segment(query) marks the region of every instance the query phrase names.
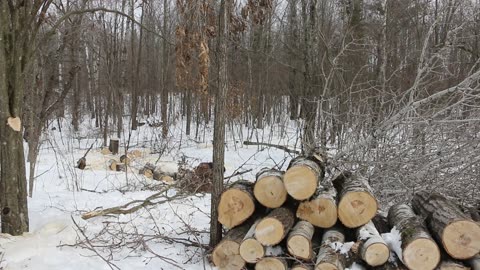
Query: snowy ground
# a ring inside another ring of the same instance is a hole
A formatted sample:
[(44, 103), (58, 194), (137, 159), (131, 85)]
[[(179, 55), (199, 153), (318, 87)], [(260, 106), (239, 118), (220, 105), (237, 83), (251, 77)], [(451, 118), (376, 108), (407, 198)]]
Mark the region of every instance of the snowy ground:
[[(163, 185), (137, 174), (138, 168), (147, 162), (157, 162), (167, 170), (176, 170), (178, 160), (185, 156), (188, 163), (193, 166), (201, 161), (212, 161), (212, 128), (201, 129), (199, 133), (206, 139), (200, 141), (184, 135), (180, 126), (174, 128), (162, 155), (148, 153), (166, 144), (159, 138), (160, 128), (151, 128), (146, 125), (131, 134), (131, 149), (139, 149), (146, 155), (133, 161), (132, 169), (127, 172), (114, 172), (106, 170), (106, 163), (112, 156), (100, 154), (101, 134), (89, 123), (82, 127), (82, 131), (76, 133), (63, 129), (61, 133), (58, 128), (45, 135), (36, 174), (36, 184), (33, 198), (29, 198), (30, 232), (18, 237), (0, 235), (0, 269), (63, 269), (213, 269), (206, 260), (202, 250), (190, 244), (195, 243), (208, 244), (208, 233), (210, 205), (210, 195), (198, 194), (152, 207), (142, 209), (131, 214), (116, 216), (98, 217), (83, 221), (81, 214), (91, 210), (118, 206), (137, 199), (144, 199), (158, 191)], [(261, 167), (286, 166), (291, 156), (281, 150), (242, 146), (241, 142), (249, 136), (254, 140), (292, 146), (297, 143), (296, 128), (294, 124), (288, 126), (279, 126), (274, 130), (238, 130), (234, 133), (229, 131), (225, 157), (226, 177), (237, 171), (254, 170), (241, 176), (252, 181), (255, 174)], [(72, 168), (93, 142), (94, 147), (87, 157), (87, 167), (84, 171)], [(170, 189), (168, 196), (175, 196), (176, 190)], [(128, 134), (123, 134), (121, 141), (128, 141)]]

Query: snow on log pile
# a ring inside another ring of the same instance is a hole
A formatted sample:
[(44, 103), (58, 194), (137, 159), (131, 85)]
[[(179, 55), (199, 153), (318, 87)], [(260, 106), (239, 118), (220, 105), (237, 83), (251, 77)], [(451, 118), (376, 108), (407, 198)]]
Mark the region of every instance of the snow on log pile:
[(400, 270), (469, 269), (480, 270), (480, 224), (462, 211), (453, 201), (437, 193), (417, 192), (411, 201), (392, 206), (386, 217), (378, 213), (378, 203), (366, 179), (360, 175), (347, 171), (339, 173), (336, 177), (324, 178), (325, 162), (317, 156), (309, 157), (302, 156), (293, 159), (285, 172), (273, 169), (265, 168), (258, 172), (254, 183), (242, 180), (227, 187), (221, 196), (218, 208), (219, 222), (228, 230), (223, 241), (215, 247), (212, 256), (214, 265), (222, 270), (263, 269), (329, 270), (378, 269)]

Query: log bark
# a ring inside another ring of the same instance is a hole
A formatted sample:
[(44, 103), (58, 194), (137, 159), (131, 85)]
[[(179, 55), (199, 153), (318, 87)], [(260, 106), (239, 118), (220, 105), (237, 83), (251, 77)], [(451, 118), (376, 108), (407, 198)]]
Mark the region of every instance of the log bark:
[(237, 181), (222, 193), (218, 206), (218, 221), (227, 228), (232, 228), (242, 223), (250, 217), (254, 213), (255, 209), (255, 199), (253, 194), (253, 190), (252, 183), (247, 181)]
[(287, 240), (287, 249), (290, 254), (295, 257), (304, 260), (309, 260), (313, 259), (314, 254), (313, 249), (312, 240), (315, 230), (314, 226), (310, 223), (306, 221), (299, 221), (293, 228), (289, 234)]
[(387, 245), (383, 239), (380, 235), (373, 222), (371, 220), (370, 222), (358, 228), (356, 232), (357, 236), (357, 240), (359, 243), (359, 250), (358, 254), (363, 261), (369, 265), (374, 267), (382, 265), (388, 261), (390, 255), (390, 251)]
[(311, 223), (315, 226), (322, 228), (329, 228), (335, 225), (337, 221), (337, 209), (336, 198), (337, 194), (335, 188), (328, 188), (326, 189), (320, 186), (311, 200), (301, 202), (296, 211), (296, 216), (300, 219), (305, 220)]
[(405, 204), (398, 204), (391, 207), (388, 214), (389, 223), (392, 227), (395, 226), (399, 231), (401, 235), (401, 245), (400, 249), (396, 248), (395, 252), (402, 262), (411, 270), (430, 270), (435, 269), (439, 262), (441, 257), (439, 248), (428, 232), (420, 217), (416, 216), (411, 207)]
[(440, 263), (436, 270), (470, 270), (471, 268), (466, 266), (463, 264), (462, 263), (450, 260), (445, 260)]
[(438, 193), (432, 193), (424, 191), (416, 193), (412, 199), (413, 210), (426, 219), (429, 228), (432, 234), (437, 241), (442, 244), (445, 250), (452, 258), (465, 260), (471, 258), (480, 252), (480, 225), (471, 219), (471, 217), (462, 212), (460, 208), (454, 203)]
[(468, 260), (468, 264), (471, 268), (473, 270), (480, 270), (480, 254), (479, 254), (474, 257)]
[(334, 243), (338, 243), (343, 244), (345, 241), (345, 236), (342, 230), (337, 228), (333, 228), (326, 231), (322, 237), (321, 246), (317, 258), (316, 263), (315, 270), (341, 270), (345, 269), (346, 261), (345, 256), (337, 252), (332, 246)]
[(286, 236), (289, 231), (292, 227), (295, 221), (295, 217), (290, 209), (281, 207), (275, 209), (271, 212), (259, 222), (255, 230), (255, 238), (263, 245), (268, 246), (272, 246), (277, 244), (281, 242)]
[(265, 256), (265, 248), (254, 236), (256, 227), (260, 221), (260, 218), (251, 226), (248, 232), (247, 232), (240, 245), (240, 256), (248, 263), (256, 263), (257, 261)]
[(110, 152), (114, 155), (118, 154), (119, 150), (119, 140), (115, 138), (111, 138), (110, 140), (109, 147)]
[(316, 162), (309, 159), (305, 157), (297, 157), (290, 162), (289, 167), (286, 172), (284, 176), (284, 181), (285, 187), (288, 193), (292, 197), (297, 200), (305, 200), (310, 198), (315, 192), (321, 177), (323, 174), (322, 169)]
[(338, 217), (345, 226), (349, 228), (355, 228), (363, 225), (369, 222), (375, 215), (378, 208), (378, 204), (366, 179), (360, 177), (350, 172), (343, 172), (334, 179), (333, 183), (338, 193), (339, 200), (338, 209)]
[(247, 223), (232, 229), (228, 231), (222, 240), (215, 247), (212, 253), (212, 258), (213, 264), (217, 267), (222, 270), (239, 270), (244, 269), (245, 263), (244, 259), (240, 255), (240, 251), (239, 251), (241, 242), (245, 236), (249, 229), (251, 224)]
[(258, 202), (268, 208), (277, 208), (283, 205), (287, 198), (287, 192), (284, 185), (283, 180), (283, 172), (277, 170), (265, 168), (260, 171), (256, 176), (256, 182), (254, 188), (254, 195)]

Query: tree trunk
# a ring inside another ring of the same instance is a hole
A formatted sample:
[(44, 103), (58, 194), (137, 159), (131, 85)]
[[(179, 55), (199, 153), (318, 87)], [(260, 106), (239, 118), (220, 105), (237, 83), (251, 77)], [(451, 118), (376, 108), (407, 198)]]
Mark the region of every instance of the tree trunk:
[(360, 244), (359, 249), (359, 255), (361, 259), (369, 265), (374, 267), (382, 265), (388, 261), (390, 255), (390, 251), (387, 245), (383, 239), (380, 235), (372, 221), (368, 222), (368, 223), (357, 229), (357, 239)]
[(221, 3), (220, 13), (218, 17), (219, 21), (218, 44), (219, 56), (218, 61), (219, 65), (218, 72), (218, 88), (215, 97), (215, 113), (214, 128), (213, 151), (213, 188), (211, 196), (211, 213), (210, 236), (210, 246), (212, 246), (219, 242), (221, 238), (221, 227), (219, 221), (218, 208), (220, 194), (222, 193), (224, 176), (225, 130), (225, 116), (226, 98), (228, 87), (228, 76), (227, 67), (228, 61), (227, 57), (228, 23), (228, 11), (231, 4), (231, 0), (222, 0)]
[(268, 246), (272, 246), (277, 244), (281, 242), (286, 236), (294, 224), (295, 218), (292, 212), (286, 208), (282, 207), (280, 208), (276, 208), (260, 221), (255, 230), (255, 238), (263, 245)]
[(287, 170), (284, 176), (284, 181), (285, 187), (288, 193), (292, 197), (297, 200), (304, 200), (310, 198), (315, 192), (322, 175), (322, 168), (315, 162), (305, 157), (297, 157), (291, 161)]
[(315, 231), (314, 226), (310, 223), (306, 221), (299, 221), (293, 228), (289, 234), (287, 240), (287, 248), (289, 253), (295, 257), (304, 260), (309, 260), (313, 259), (314, 254), (313, 250), (312, 239)]
[(343, 172), (334, 179), (333, 183), (339, 195), (338, 213), (338, 217), (345, 226), (349, 228), (355, 228), (363, 225), (369, 222), (376, 214), (378, 207), (377, 202), (370, 187), (365, 179), (359, 177), (350, 172)]
[(412, 206), (416, 213), (426, 218), (427, 223), (430, 231), (437, 241), (442, 244), (446, 252), (455, 259), (468, 259), (476, 255), (480, 252), (480, 227), (478, 223), (472, 220), (469, 216), (462, 212), (458, 206), (438, 193), (433, 193), (424, 191), (416, 193), (412, 200)]
[(407, 204), (398, 204), (391, 207), (388, 214), (389, 223), (392, 227), (395, 226), (399, 231), (401, 235), (401, 247), (394, 247), (394, 251), (402, 262), (411, 270), (434, 270), (440, 261), (440, 251), (437, 245), (428, 232), (420, 218), (414, 214), (413, 210)]
[(287, 198), (287, 193), (283, 181), (283, 172), (277, 170), (265, 168), (257, 173), (256, 178), (256, 182), (254, 188), (254, 195), (258, 202), (268, 208), (277, 208), (283, 205)]

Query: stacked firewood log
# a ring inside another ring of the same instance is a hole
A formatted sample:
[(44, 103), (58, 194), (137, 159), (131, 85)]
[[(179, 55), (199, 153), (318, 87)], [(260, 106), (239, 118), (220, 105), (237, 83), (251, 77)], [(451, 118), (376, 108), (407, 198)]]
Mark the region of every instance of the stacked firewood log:
[(357, 264), (367, 269), (410, 269), (414, 270), (453, 269), (469, 269), (480, 270), (480, 224), (465, 213), (452, 201), (439, 194), (426, 192), (417, 192), (410, 203), (393, 205), (388, 212), (388, 217), (378, 213), (379, 205), (366, 179), (352, 172), (342, 172), (333, 177), (324, 177), (325, 163), (319, 155), (311, 157), (297, 157), (291, 161), (286, 172), (266, 168), (257, 172), (255, 183), (243, 180), (233, 183), (222, 193), (218, 207), (218, 221), (228, 230), (222, 240), (214, 249), (212, 253), (213, 264), (220, 269), (231, 270), (251, 269), (262, 270), (284, 270), (288, 269), (331, 270), (355, 269)]

